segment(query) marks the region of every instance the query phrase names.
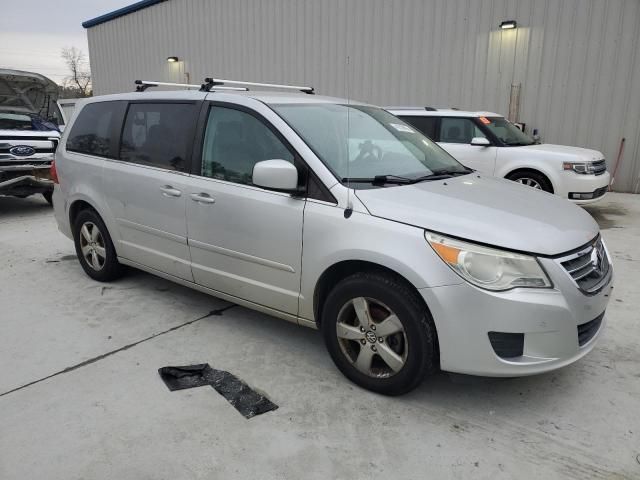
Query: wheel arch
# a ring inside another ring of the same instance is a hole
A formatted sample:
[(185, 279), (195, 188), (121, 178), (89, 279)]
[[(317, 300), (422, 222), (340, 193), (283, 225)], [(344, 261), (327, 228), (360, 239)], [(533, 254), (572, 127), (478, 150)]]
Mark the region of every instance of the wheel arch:
[(97, 209), (89, 202), (84, 199), (77, 199), (71, 203), (70, 203), (68, 215), (70, 224), (72, 228), (79, 213), (84, 210), (89, 209), (94, 211), (102, 217)]
[(71, 230), (73, 233), (74, 224), (78, 214), (82, 211), (88, 209), (95, 211), (98, 216), (102, 219), (117, 251), (118, 233), (113, 224), (112, 219), (107, 216), (104, 211), (93, 202), (92, 199), (84, 195), (79, 195), (69, 201), (67, 216)]
[(551, 187), (552, 191), (551, 193), (555, 193), (557, 190), (557, 181), (547, 172), (541, 169), (525, 166), (521, 167), (514, 168), (510, 170), (502, 176), (506, 179), (510, 180), (510, 177), (514, 176), (515, 174), (522, 173), (532, 172), (543, 176), (549, 183)]
[(387, 274), (395, 277), (407, 285), (421, 300), (427, 310), (429, 310), (428, 306), (412, 282), (411, 282), (404, 276), (393, 269), (378, 263), (365, 260), (344, 260), (333, 264), (324, 270), (318, 279), (314, 290), (313, 299), (313, 311), (316, 324), (320, 325), (323, 303), (333, 286), (345, 278), (353, 274), (364, 271), (369, 272), (378, 272)]

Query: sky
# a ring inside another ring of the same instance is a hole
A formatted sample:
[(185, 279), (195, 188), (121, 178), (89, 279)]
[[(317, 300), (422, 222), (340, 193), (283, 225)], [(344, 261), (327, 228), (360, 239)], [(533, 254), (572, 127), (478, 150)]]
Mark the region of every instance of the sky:
[(97, 1), (81, 0), (0, 0), (0, 67), (41, 73), (57, 83), (61, 83), (68, 74), (66, 66), (60, 55), (61, 48), (74, 46), (84, 51), (88, 58), (87, 38), (85, 29), (81, 26), (82, 22), (136, 2), (136, 0), (103, 0)]

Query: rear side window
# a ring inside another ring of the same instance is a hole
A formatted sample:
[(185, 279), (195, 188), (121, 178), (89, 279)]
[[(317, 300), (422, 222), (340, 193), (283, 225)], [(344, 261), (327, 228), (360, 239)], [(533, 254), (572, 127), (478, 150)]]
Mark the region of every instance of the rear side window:
[(112, 134), (113, 132), (113, 124), (119, 117), (122, 107), (122, 102), (99, 102), (86, 105), (80, 112), (73, 125), (66, 144), (66, 149), (70, 151), (105, 157), (109, 157), (115, 144), (115, 139)]
[(419, 131), (431, 139), (436, 141), (436, 133), (438, 118), (436, 117), (410, 116), (401, 116), (400, 118), (417, 129)]
[(474, 137), (481, 137), (486, 138), (483, 132), (478, 128), (473, 120), (469, 118), (441, 117), (440, 142), (447, 143), (458, 143), (469, 144)]
[(129, 106), (123, 128), (120, 152), (120, 159), (128, 162), (179, 171), (187, 171), (187, 164), (189, 145), (193, 143), (193, 126), (195, 119), (195, 104), (168, 103), (134, 103)]

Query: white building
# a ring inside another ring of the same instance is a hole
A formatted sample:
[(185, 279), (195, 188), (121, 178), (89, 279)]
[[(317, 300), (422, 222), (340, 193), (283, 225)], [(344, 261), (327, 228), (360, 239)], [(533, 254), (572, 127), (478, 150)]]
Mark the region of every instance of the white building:
[[(604, 152), (610, 172), (616, 171), (614, 190), (639, 192), (640, 184), (640, 0), (145, 0), (83, 23), (87, 29), (95, 95), (133, 90), (135, 79), (199, 83), (207, 76), (269, 82), (313, 85), (318, 93), (346, 97), (382, 105), (454, 106), (463, 109), (496, 111), (526, 125), (526, 132), (537, 131), (545, 142), (584, 146)], [(501, 29), (500, 23), (515, 20), (517, 28)], [(167, 57), (178, 57), (178, 61), (169, 64)], [(616, 161), (622, 148), (621, 162)]]

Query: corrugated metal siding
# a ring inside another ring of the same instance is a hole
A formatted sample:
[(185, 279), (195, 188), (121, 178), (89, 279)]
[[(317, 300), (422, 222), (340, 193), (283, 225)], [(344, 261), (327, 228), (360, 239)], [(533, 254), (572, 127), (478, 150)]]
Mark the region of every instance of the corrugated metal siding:
[[(90, 57), (96, 95), (131, 90), (136, 78), (183, 82), (188, 71), (191, 83), (200, 83), (205, 76), (314, 85), (319, 93), (349, 97), (383, 105), (420, 105), (451, 106), (508, 113), (511, 83), (522, 83), (519, 121), (526, 123), (528, 132), (537, 127), (545, 142), (582, 146), (603, 151), (612, 171), (622, 137), (626, 138), (625, 154), (614, 185), (616, 190), (637, 192), (640, 173), (640, 17), (640, 1), (636, 0), (199, 0), (171, 0), (88, 29)], [(517, 19), (519, 29), (504, 32), (497, 28), (501, 20)], [(182, 62), (168, 65), (166, 56), (177, 55)]]

